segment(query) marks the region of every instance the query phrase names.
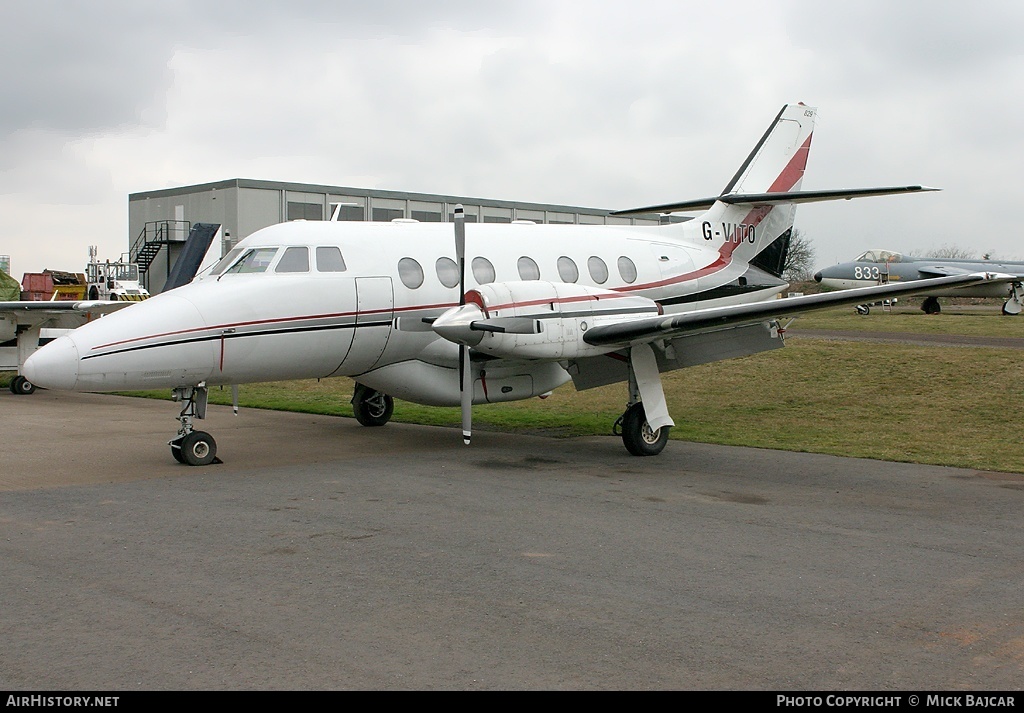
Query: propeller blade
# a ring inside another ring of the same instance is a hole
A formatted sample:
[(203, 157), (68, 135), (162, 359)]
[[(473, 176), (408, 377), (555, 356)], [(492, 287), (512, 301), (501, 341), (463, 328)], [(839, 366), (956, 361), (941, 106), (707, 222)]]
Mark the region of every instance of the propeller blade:
[(455, 244), (456, 250), (456, 257), (459, 268), (459, 305), (465, 304), (465, 218), (463, 205), (457, 204), (454, 209)]
[[(469, 358), (469, 349), (465, 344), (460, 344), (460, 398), (463, 436), (464, 444), (469, 445), (471, 441), (473, 384), (471, 364)], [(454, 212), (455, 242), (456, 254), (459, 270), (459, 306), (465, 305), (465, 217), (463, 205), (455, 205)]]
[(469, 348), (464, 345), (460, 345), (461, 393), (461, 407), (463, 438), (464, 444), (469, 445), (471, 441), (473, 385), (472, 370), (469, 358)]

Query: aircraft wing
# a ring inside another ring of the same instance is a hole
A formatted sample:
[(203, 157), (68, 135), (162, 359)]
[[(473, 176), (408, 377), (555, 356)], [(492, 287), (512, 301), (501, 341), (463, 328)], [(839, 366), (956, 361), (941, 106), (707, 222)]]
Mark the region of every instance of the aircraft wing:
[(595, 326), (585, 333), (583, 341), (596, 346), (619, 345), (623, 347), (700, 332), (740, 326), (842, 305), (855, 305), (902, 296), (942, 291), (951, 287), (964, 287), (987, 282), (1008, 282), (1018, 279), (1012, 275), (989, 273), (973, 273), (925, 279), (902, 283), (891, 283), (847, 290), (764, 301), (755, 303), (703, 309), (677, 314), (642, 318), (604, 326)]
[(52, 300), (48, 301), (12, 301), (0, 302), (0, 317), (13, 321), (20, 325), (37, 326), (45, 323), (46, 327), (72, 329), (104, 314), (135, 304), (130, 301), (89, 301)]
[[(933, 264), (917, 265), (914, 266), (922, 276), (937, 276), (960, 275), (969, 274), (977, 271), (978, 265), (973, 265), (965, 266), (961, 265), (934, 263)], [(1003, 276), (1011, 274), (1019, 280), (1024, 277), (1021, 272), (1016, 271), (1013, 273), (1002, 272)], [(1014, 267), (1010, 265), (994, 265), (993, 269), (1004, 270)]]

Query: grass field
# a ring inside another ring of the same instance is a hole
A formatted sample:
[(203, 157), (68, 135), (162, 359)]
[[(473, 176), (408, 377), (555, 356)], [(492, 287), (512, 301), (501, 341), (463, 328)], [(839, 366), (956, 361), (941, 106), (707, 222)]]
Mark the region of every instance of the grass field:
[[(676, 439), (1024, 473), (1024, 455), (1014, 417), (1024, 393), (1024, 350), (995, 348), (921, 346), (801, 338), (789, 340), (785, 349), (663, 374), (669, 409), (677, 425), (670, 434)], [(569, 384), (553, 393), (550, 398), (474, 407), (474, 428), (568, 436), (609, 434), (627, 399), (624, 384), (577, 392)], [(1004, 317), (997, 314), (876, 314), (860, 317), (843, 308), (801, 318), (806, 329), (880, 329), (994, 336), (1024, 336), (1024, 317)], [(240, 388), (240, 406), (351, 416), (352, 383), (348, 378), (245, 385)], [(458, 408), (429, 408), (397, 400), (393, 420), (456, 427), (460, 422)], [(212, 403), (231, 403), (230, 389), (210, 391)], [(167, 391), (144, 395), (167, 398)]]
[(795, 332), (802, 330), (841, 330), (930, 334), (951, 334), (973, 336), (1024, 337), (1024, 318), (1000, 315), (998, 307), (986, 312), (958, 310), (955, 306), (947, 308), (940, 315), (927, 315), (912, 307), (901, 306), (889, 313), (874, 307), (869, 315), (857, 315), (853, 309), (831, 310), (801, 316), (792, 323), (791, 328)]

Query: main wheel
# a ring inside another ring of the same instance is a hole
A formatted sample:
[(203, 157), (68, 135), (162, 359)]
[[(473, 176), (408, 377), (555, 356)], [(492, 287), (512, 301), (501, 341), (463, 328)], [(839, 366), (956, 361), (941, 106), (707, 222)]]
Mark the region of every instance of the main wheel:
[(390, 396), (361, 385), (357, 385), (352, 400), (354, 416), (361, 425), (370, 427), (383, 426), (390, 420), (394, 407), (393, 398)]
[(35, 385), (33, 384), (24, 377), (18, 374), (11, 382), (9, 387), (11, 392), (16, 395), (31, 395), (36, 389)]
[(926, 314), (939, 314), (941, 311), (941, 307), (937, 298), (933, 295), (927, 297), (923, 302), (921, 308)]
[(866, 304), (861, 305), (857, 305), (855, 308), (857, 314), (864, 315), (868, 315), (870, 312), (870, 306)]
[(200, 431), (192, 431), (181, 440), (179, 452), (183, 463), (193, 466), (203, 466), (212, 463), (216, 456), (216, 442), (210, 434)]
[(646, 415), (642, 403), (636, 403), (629, 407), (623, 415), (621, 422), (623, 443), (628, 451), (635, 456), (651, 456), (659, 454), (667, 444), (669, 427), (665, 427), (655, 430), (651, 428), (646, 419)]

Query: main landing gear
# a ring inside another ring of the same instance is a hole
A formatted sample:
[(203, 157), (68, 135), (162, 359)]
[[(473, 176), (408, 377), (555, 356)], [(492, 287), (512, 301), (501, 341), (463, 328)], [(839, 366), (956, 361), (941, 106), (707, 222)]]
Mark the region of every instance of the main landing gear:
[(205, 419), (208, 396), (208, 390), (204, 383), (194, 387), (185, 387), (173, 389), (173, 401), (183, 401), (184, 405), (178, 417), (180, 425), (177, 436), (169, 442), (173, 457), (181, 463), (193, 466), (200, 466), (222, 462), (216, 458), (217, 443), (209, 433), (194, 430), (192, 422), (194, 418)]
[(9, 388), (13, 395), (30, 395), (36, 390), (36, 386), (21, 375), (16, 375), (10, 384)]
[(1007, 315), (1019, 315), (1024, 307), (1024, 285), (1018, 281), (1012, 285), (1009, 297), (1002, 307), (1002, 314)]
[(633, 456), (651, 456), (659, 454), (664, 448), (668, 441), (669, 433), (669, 426), (653, 429), (647, 421), (643, 404), (639, 402), (628, 405), (625, 413), (614, 423), (613, 432), (617, 435), (621, 435), (625, 447)]
[(394, 404), (392, 396), (374, 390), (357, 383), (351, 400), (355, 417), (361, 425), (369, 427), (383, 426), (389, 421), (393, 413)]
[(927, 297), (926, 297), (921, 306), (921, 309), (927, 314), (939, 314), (941, 311), (941, 307), (937, 297), (932, 295)]
[(674, 424), (668, 413), (656, 358), (650, 345), (642, 344), (631, 347), (628, 361), (629, 369), (629, 400), (626, 410), (613, 426), (613, 433), (620, 435), (628, 452), (635, 456), (657, 456), (666, 446), (669, 436), (669, 429)]

